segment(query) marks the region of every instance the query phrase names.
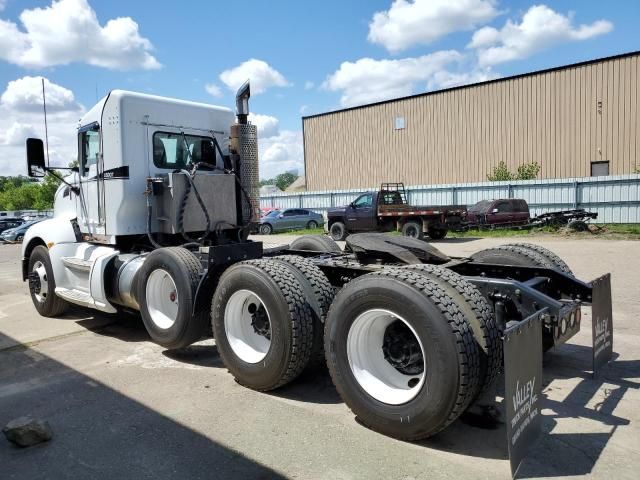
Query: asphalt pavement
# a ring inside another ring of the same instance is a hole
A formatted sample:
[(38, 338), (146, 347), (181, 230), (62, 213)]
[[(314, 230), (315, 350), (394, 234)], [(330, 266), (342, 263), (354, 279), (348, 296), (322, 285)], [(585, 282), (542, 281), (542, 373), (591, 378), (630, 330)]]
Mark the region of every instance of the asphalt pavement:
[[(304, 376), (275, 392), (258, 393), (239, 386), (223, 366), (212, 339), (179, 351), (168, 351), (150, 342), (138, 316), (116, 316), (75, 308), (61, 318), (49, 319), (37, 315), (20, 276), (20, 246), (0, 244), (0, 427), (12, 419), (27, 414), (48, 420), (55, 435), (50, 442), (22, 450), (0, 438), (0, 477), (4, 479), (69, 478), (183, 478), (416, 479), (427, 478), (510, 479), (505, 428), (483, 429), (458, 421), (436, 437), (416, 443), (402, 442), (377, 434), (360, 425), (341, 401), (326, 372)], [(532, 238), (562, 256), (580, 279), (589, 280), (609, 271), (613, 273), (614, 361), (597, 380), (590, 374), (590, 310), (584, 309), (583, 331), (569, 343), (544, 357), (543, 434), (520, 470), (519, 477), (586, 477), (602, 479), (636, 479), (640, 468), (640, 324), (640, 241), (588, 240)], [(513, 239), (462, 239), (433, 242), (447, 254), (460, 256)], [(291, 238), (276, 236), (263, 238), (270, 243), (288, 242)]]

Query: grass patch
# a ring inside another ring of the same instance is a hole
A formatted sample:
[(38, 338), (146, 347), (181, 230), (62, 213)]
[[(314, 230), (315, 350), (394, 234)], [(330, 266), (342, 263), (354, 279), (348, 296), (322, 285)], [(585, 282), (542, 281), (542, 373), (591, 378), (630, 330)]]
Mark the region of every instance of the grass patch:
[(636, 235), (640, 236), (640, 224), (608, 224), (603, 226), (609, 234), (610, 233), (620, 234), (627, 235)]
[(324, 234), (327, 232), (321, 227), (311, 229), (292, 229), (284, 231), (274, 232), (273, 235), (288, 235), (297, 234), (301, 235)]
[[(526, 229), (522, 228), (498, 228), (493, 230), (489, 229), (476, 229), (460, 232), (449, 231), (446, 238), (461, 238), (522, 237), (541, 235), (556, 235), (566, 237), (567, 235), (586, 236), (597, 238), (606, 238), (610, 236), (613, 238), (619, 238), (622, 236), (633, 239), (637, 238), (640, 239), (640, 224), (608, 224), (604, 225), (599, 225), (602, 229), (598, 234), (592, 234), (588, 232), (581, 233), (571, 232), (564, 228), (559, 229), (551, 227), (542, 227)], [(292, 229), (275, 233), (272, 235), (297, 235), (324, 234), (328, 233), (321, 227), (313, 229)], [(399, 235), (402, 233), (397, 232), (387, 232), (393, 235)]]
[(558, 230), (550, 227), (541, 227), (537, 228), (532, 228), (528, 229), (520, 228), (474, 229), (466, 231), (458, 232), (451, 231), (447, 234), (447, 238), (483, 237), (481, 238), (490, 237), (511, 237), (530, 236), (540, 234), (558, 233)]

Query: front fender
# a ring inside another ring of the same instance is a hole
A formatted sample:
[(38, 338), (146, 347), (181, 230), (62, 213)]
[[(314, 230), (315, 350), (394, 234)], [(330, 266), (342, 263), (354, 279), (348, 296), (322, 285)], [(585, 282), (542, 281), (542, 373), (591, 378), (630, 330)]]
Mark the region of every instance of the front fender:
[(60, 243), (68, 243), (78, 241), (70, 220), (62, 218), (51, 218), (35, 224), (29, 228), (25, 233), (22, 245), (22, 266), (23, 282), (27, 278), (29, 257), (32, 251), (36, 246), (41, 245), (50, 248), (54, 245)]

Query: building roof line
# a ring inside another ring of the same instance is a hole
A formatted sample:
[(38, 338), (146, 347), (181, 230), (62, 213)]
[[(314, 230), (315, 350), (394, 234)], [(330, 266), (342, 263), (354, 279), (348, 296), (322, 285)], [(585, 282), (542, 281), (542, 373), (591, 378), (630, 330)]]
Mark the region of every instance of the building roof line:
[(452, 91), (471, 88), (495, 83), (504, 82), (516, 79), (563, 70), (580, 67), (597, 63), (615, 60), (640, 55), (640, 50), (584, 61), (571, 64), (563, 65), (540, 70), (534, 71), (473, 83), (446, 88), (395, 98), (330, 111), (301, 117), (303, 121), (309, 119), (324, 116), (381, 105), (415, 98), (428, 96)]

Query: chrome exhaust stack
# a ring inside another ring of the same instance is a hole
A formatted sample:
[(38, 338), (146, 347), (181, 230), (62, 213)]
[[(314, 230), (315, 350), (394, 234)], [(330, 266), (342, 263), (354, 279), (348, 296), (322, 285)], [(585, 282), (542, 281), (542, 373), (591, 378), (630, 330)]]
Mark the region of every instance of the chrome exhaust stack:
[(258, 146), (257, 127), (248, 123), (250, 88), (250, 83), (248, 81), (239, 88), (236, 97), (236, 110), (237, 122), (230, 128), (230, 147), (234, 169), (239, 178), (241, 190), (237, 195), (239, 199), (238, 204), (240, 205), (238, 223), (246, 226), (259, 221), (259, 167)]

